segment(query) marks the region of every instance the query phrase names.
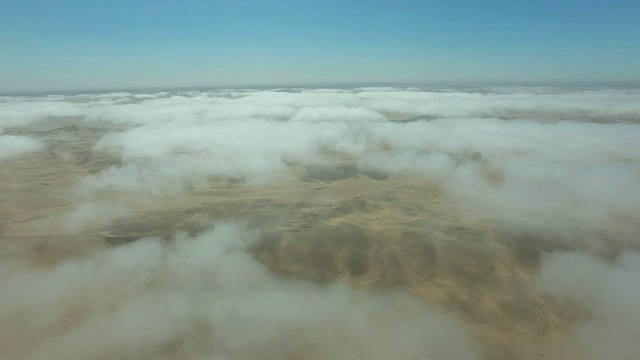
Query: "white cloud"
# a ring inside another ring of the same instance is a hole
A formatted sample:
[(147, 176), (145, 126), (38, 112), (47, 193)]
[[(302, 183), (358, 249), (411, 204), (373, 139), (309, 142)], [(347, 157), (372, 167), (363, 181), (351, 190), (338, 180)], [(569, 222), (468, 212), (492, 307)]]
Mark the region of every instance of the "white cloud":
[(640, 253), (628, 251), (621, 254), (613, 263), (592, 256), (574, 252), (566, 253), (554, 253), (544, 257), (541, 268), (540, 280), (542, 288), (548, 293), (556, 297), (568, 313), (586, 313), (577, 319), (571, 330), (572, 341), (571, 345), (581, 352), (586, 359), (614, 358), (624, 360), (635, 359), (640, 351), (640, 330), (638, 326), (640, 319), (638, 308), (640, 301)]
[[(162, 197), (206, 184), (211, 177), (236, 177), (252, 182), (255, 186), (302, 174), (306, 165), (332, 165), (349, 163), (368, 170), (438, 182), (453, 202), (457, 214), (472, 215), (492, 223), (506, 242), (524, 238), (535, 252), (542, 248), (569, 249), (601, 255), (624, 252), (613, 266), (595, 257), (571, 252), (543, 257), (541, 279), (544, 289), (556, 297), (580, 304), (594, 319), (577, 324), (575, 346), (600, 358), (639, 352), (628, 336), (636, 336), (630, 307), (638, 295), (614, 284), (635, 284), (630, 274), (637, 273), (638, 256), (628, 250), (637, 249), (640, 219), (640, 94), (639, 90), (589, 90), (534, 88), (443, 89), (436, 91), (420, 89), (368, 88), (360, 89), (231, 90), (145, 94), (116, 93), (112, 94), (0, 99), (0, 125), (12, 127), (53, 117), (77, 116), (88, 122), (102, 120), (118, 123), (123, 130), (104, 135), (93, 149), (117, 155), (119, 164), (83, 178), (76, 189), (86, 202), (57, 220), (71, 232), (104, 225), (126, 213), (126, 205), (99, 202), (103, 193)], [(3, 311), (31, 316), (18, 331), (7, 331), (6, 345), (22, 336), (40, 339), (32, 357), (54, 354), (62, 358), (159, 356), (153, 351), (176, 343), (175, 351), (204, 356), (283, 358), (283, 351), (321, 351), (328, 359), (339, 357), (331, 348), (355, 358), (376, 356), (406, 358), (433, 350), (442, 358), (469, 358), (473, 352), (456, 326), (404, 295), (374, 296), (336, 285), (320, 288), (308, 284), (275, 279), (244, 251), (246, 234), (233, 227), (225, 226), (192, 239), (182, 236), (172, 245), (146, 240), (87, 259), (64, 263), (49, 271), (28, 268), (3, 283)], [(0, 134), (0, 151), (5, 141), (7, 149), (37, 149), (33, 139)], [(56, 327), (68, 314), (77, 314), (79, 321), (67, 330)], [(29, 293), (31, 288), (45, 288), (44, 297)], [(596, 327), (608, 329), (607, 335), (597, 339)], [(75, 353), (68, 350), (79, 343), (88, 345)], [(340, 326), (342, 317), (350, 320), (348, 327)], [(598, 295), (608, 291), (613, 300)], [(122, 327), (132, 331), (113, 334)], [(431, 334), (419, 339), (418, 333)]]
[[(79, 191), (89, 199), (97, 191), (109, 189), (124, 193), (139, 192), (158, 196), (205, 184), (210, 177), (229, 176), (261, 184), (292, 176), (289, 166), (346, 162), (392, 174), (411, 174), (440, 182), (465, 211), (479, 212), (510, 232), (536, 233), (538, 238), (572, 242), (579, 238), (594, 248), (601, 247), (602, 233), (611, 234), (613, 228), (632, 234), (639, 229), (633, 224), (640, 210), (640, 125), (633, 122), (640, 118), (640, 93), (636, 90), (600, 90), (578, 91), (555, 88), (489, 88), (470, 91), (379, 88), (358, 89), (220, 90), (204, 92), (193, 91), (146, 94), (117, 93), (94, 95), (1, 98), (0, 121), (14, 125), (54, 116), (81, 116), (87, 121), (98, 119), (116, 122), (125, 127), (124, 131), (105, 135), (95, 148), (121, 156), (121, 164), (84, 178)], [(4, 143), (13, 142), (7, 154), (35, 149), (35, 140), (3, 136)], [(386, 118), (414, 118), (409, 122), (386, 122)], [(517, 118), (503, 121), (495, 117)]]
[(7, 135), (2, 135), (2, 129), (0, 129), (0, 161), (6, 159), (19, 156), (31, 152), (39, 150), (43, 148), (43, 144), (39, 141), (30, 137), (25, 136)]
[(124, 165), (112, 168), (83, 180), (83, 192), (88, 193), (102, 189), (151, 192), (156, 195), (176, 192), (211, 176), (233, 176), (259, 183), (289, 176), (288, 164), (306, 165), (350, 161), (365, 169), (381, 170), (393, 174), (411, 174), (438, 181), (453, 195), (460, 207), (468, 211), (478, 211), (509, 231), (536, 232), (545, 237), (574, 239), (580, 237), (596, 248), (601, 231), (610, 233), (612, 227), (629, 231), (637, 230), (637, 226), (617, 219), (636, 218), (640, 210), (640, 126), (633, 124), (607, 124), (570, 122), (544, 123), (531, 120), (513, 121), (493, 119), (443, 119), (405, 123), (382, 121), (377, 117), (350, 117), (340, 110), (330, 116), (321, 115), (314, 109), (312, 121), (283, 121), (251, 118), (219, 121), (175, 121), (150, 123), (104, 137), (98, 144), (97, 149), (114, 152), (122, 157)]
[(123, 358), (131, 359), (188, 357), (197, 358), (246, 359), (250, 358), (275, 359), (318, 356), (325, 359), (424, 359), (480, 359), (469, 338), (455, 321), (406, 294), (393, 292), (374, 294), (350, 288), (343, 284), (322, 286), (274, 277), (245, 250), (257, 239), (255, 234), (234, 224), (222, 224), (193, 238), (180, 234), (170, 244), (156, 239), (143, 239), (129, 245), (102, 251), (85, 258), (67, 261), (49, 269), (35, 269), (24, 263), (21, 270), (0, 278), (0, 351), (8, 358), (54, 359)]

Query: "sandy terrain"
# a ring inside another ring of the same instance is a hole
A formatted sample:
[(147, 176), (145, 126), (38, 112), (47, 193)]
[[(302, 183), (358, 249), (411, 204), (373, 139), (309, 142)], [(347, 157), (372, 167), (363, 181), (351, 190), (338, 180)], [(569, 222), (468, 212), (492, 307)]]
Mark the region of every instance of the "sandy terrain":
[[(281, 181), (259, 186), (238, 179), (218, 177), (175, 195), (155, 199), (105, 192), (96, 196), (101, 200), (124, 199), (130, 208), (128, 216), (101, 224), (99, 219), (80, 220), (96, 222), (80, 231), (66, 228), (56, 219), (81, 204), (82, 198), (73, 188), (85, 177), (118, 164), (118, 156), (94, 150), (94, 145), (106, 133), (120, 131), (116, 125), (79, 123), (73, 119), (60, 119), (25, 127), (12, 128), (7, 134), (31, 136), (47, 143), (44, 149), (2, 163), (0, 175), (0, 257), (3, 262), (28, 261), (45, 270), (70, 258), (83, 257), (97, 249), (118, 247), (149, 235), (169, 240), (177, 230), (183, 230), (193, 235), (201, 232), (209, 220), (240, 220), (259, 230), (261, 238), (251, 249), (255, 257), (279, 277), (300, 279), (320, 284), (344, 281), (354, 287), (376, 292), (392, 289), (409, 292), (462, 322), (479, 348), (491, 359), (574, 359), (566, 346), (568, 335), (566, 329), (572, 315), (560, 312), (549, 299), (537, 294), (534, 286), (538, 249), (514, 248), (489, 220), (458, 211), (439, 184), (415, 177), (363, 171), (347, 159), (339, 159), (331, 165), (290, 165), (288, 170), (292, 175)], [(30, 342), (7, 344), (0, 340), (0, 348), (10, 354), (28, 346)], [(314, 358), (304, 351), (292, 357)], [(58, 324), (61, 332), (68, 325)]]
[(497, 87), (436, 89), (383, 87), (379, 88), (222, 89), (0, 97), (0, 359), (5, 360), (165, 359), (274, 360), (420, 360), (635, 359), (640, 351), (640, 146), (640, 91), (630, 88)]

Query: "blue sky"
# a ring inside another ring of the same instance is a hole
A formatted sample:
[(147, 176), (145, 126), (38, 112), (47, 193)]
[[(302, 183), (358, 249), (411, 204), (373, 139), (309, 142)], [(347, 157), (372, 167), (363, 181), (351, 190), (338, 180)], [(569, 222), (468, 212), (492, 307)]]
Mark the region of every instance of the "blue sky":
[(503, 81), (514, 82), (549, 81), (640, 81), (640, 1), (547, 0), (527, 1), (465, 1), (461, 0), (441, 1), (280, 0), (162, 1), (60, 1), (2, 0), (0, 4), (0, 91), (56, 90), (170, 86), (287, 85), (342, 83), (421, 83), (448, 81), (464, 82)]

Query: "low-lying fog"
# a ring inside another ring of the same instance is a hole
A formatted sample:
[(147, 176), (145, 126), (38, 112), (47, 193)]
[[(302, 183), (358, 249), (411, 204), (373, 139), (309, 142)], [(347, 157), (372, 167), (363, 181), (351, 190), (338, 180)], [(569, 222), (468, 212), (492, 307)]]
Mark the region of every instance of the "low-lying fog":
[(387, 88), (228, 90), (0, 97), (0, 359), (473, 359), (633, 359), (640, 351), (640, 142), (640, 90), (504, 87), (459, 89)]

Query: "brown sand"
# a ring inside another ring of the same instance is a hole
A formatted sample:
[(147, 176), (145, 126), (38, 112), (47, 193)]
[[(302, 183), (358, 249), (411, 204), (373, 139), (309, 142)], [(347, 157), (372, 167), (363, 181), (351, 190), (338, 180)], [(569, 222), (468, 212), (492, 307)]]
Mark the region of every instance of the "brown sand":
[[(79, 233), (71, 233), (51, 220), (73, 209), (82, 199), (72, 191), (81, 178), (118, 163), (117, 157), (94, 151), (92, 147), (105, 132), (118, 130), (100, 125), (74, 125), (73, 119), (62, 119), (54, 123), (41, 123), (31, 128), (15, 129), (8, 133), (29, 135), (47, 141), (47, 149), (1, 163), (0, 184), (0, 259), (31, 258), (38, 266), (46, 267), (96, 248), (115, 246), (146, 236), (170, 237), (177, 229), (196, 234), (203, 229), (202, 221), (210, 219), (244, 219), (262, 231), (262, 240), (253, 250), (257, 258), (276, 274), (322, 283), (343, 280), (358, 288), (377, 289), (392, 288), (405, 290), (444, 310), (459, 314), (479, 345), (485, 349), (491, 359), (569, 359), (574, 357), (566, 351), (568, 319), (558, 312), (549, 300), (537, 294), (534, 287), (535, 266), (524, 266), (527, 259), (513, 254), (504, 236), (497, 233), (490, 222), (458, 213), (439, 186), (416, 178), (362, 173), (346, 161), (339, 166), (291, 167), (297, 177), (278, 184), (259, 186), (230, 179), (212, 179), (205, 187), (160, 199), (129, 198), (132, 214), (123, 219)], [(102, 194), (102, 200), (118, 194)]]

